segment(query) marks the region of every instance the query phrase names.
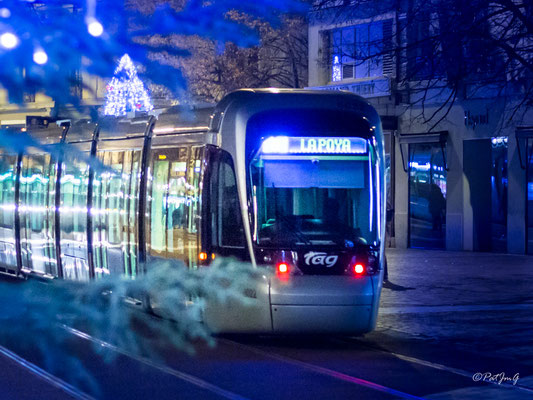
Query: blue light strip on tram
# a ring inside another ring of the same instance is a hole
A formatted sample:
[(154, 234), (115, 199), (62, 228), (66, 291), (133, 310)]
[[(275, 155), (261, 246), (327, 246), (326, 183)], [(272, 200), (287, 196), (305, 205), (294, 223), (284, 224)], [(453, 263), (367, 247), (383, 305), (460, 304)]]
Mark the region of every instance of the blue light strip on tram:
[(373, 194), (374, 188), (372, 174), (372, 161), (370, 157), (369, 157), (368, 161), (369, 181), (369, 191), (368, 189), (369, 197), (369, 229), (371, 233), (373, 230), (373, 217), (374, 211)]

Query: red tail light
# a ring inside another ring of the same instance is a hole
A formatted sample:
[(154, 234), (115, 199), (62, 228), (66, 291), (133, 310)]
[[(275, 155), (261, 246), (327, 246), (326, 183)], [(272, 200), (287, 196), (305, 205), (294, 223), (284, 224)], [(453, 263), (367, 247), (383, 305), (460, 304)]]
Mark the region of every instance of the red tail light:
[(291, 267), (289, 263), (285, 262), (281, 262), (276, 265), (276, 274), (278, 278), (282, 281), (288, 281), (290, 277), (292, 270), (291, 272)]
[(277, 273), (280, 275), (288, 275), (290, 271), (289, 265), (286, 263), (278, 263), (277, 266)]
[(363, 275), (365, 272), (365, 268), (363, 264), (362, 263), (358, 263), (354, 265), (353, 270), (353, 271), (356, 276)]
[(357, 277), (370, 276), (374, 275), (379, 272), (379, 267), (378, 258), (372, 253), (359, 253), (354, 255), (345, 270), (345, 274)]

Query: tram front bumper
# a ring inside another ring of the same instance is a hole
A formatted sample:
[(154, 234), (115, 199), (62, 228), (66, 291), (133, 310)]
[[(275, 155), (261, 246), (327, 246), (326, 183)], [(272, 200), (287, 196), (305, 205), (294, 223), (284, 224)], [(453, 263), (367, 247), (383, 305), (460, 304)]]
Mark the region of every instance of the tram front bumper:
[(277, 279), (271, 279), (270, 295), (272, 322), (272, 330), (276, 333), (348, 333), (355, 334), (367, 332), (373, 328), (371, 322), (375, 300), (372, 277), (326, 276), (292, 276), (288, 282)]
[(381, 287), (381, 276), (363, 277), (335, 276), (307, 276), (292, 276), (287, 280), (280, 280), (277, 276), (266, 277), (250, 290), (254, 301), (247, 305), (231, 300), (223, 303), (208, 302), (204, 314), (204, 320), (210, 329), (216, 333), (290, 334), (295, 333), (319, 334), (323, 333), (360, 334), (371, 331), (375, 327)]

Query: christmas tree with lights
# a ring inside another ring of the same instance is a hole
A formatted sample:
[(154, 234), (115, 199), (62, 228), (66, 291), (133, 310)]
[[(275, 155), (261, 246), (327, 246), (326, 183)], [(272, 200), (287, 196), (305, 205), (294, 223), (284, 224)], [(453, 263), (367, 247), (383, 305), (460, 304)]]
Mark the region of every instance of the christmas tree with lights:
[(126, 53), (120, 60), (119, 64), (115, 71), (114, 76), (111, 81), (107, 86), (106, 100), (104, 110), (105, 115), (123, 116), (130, 112), (141, 111), (151, 111), (153, 107), (150, 97), (142, 82), (137, 75), (137, 71), (129, 56)]

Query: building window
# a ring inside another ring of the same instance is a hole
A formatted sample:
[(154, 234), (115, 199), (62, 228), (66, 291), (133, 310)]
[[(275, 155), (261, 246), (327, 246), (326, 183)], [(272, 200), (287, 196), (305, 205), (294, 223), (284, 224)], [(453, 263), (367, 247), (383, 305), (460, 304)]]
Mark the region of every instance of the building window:
[(392, 20), (384, 20), (337, 29), (330, 31), (329, 36), (330, 49), (329, 54), (331, 78), (331, 82), (337, 82), (348, 79), (356, 79), (383, 76), (389, 69), (388, 64), (390, 60), (390, 55), (386, 52), (389, 47), (387, 43), (390, 41), (390, 35), (386, 34), (392, 29)]
[(26, 103), (34, 103), (35, 101), (35, 91), (28, 91), (23, 93), (23, 101)]

